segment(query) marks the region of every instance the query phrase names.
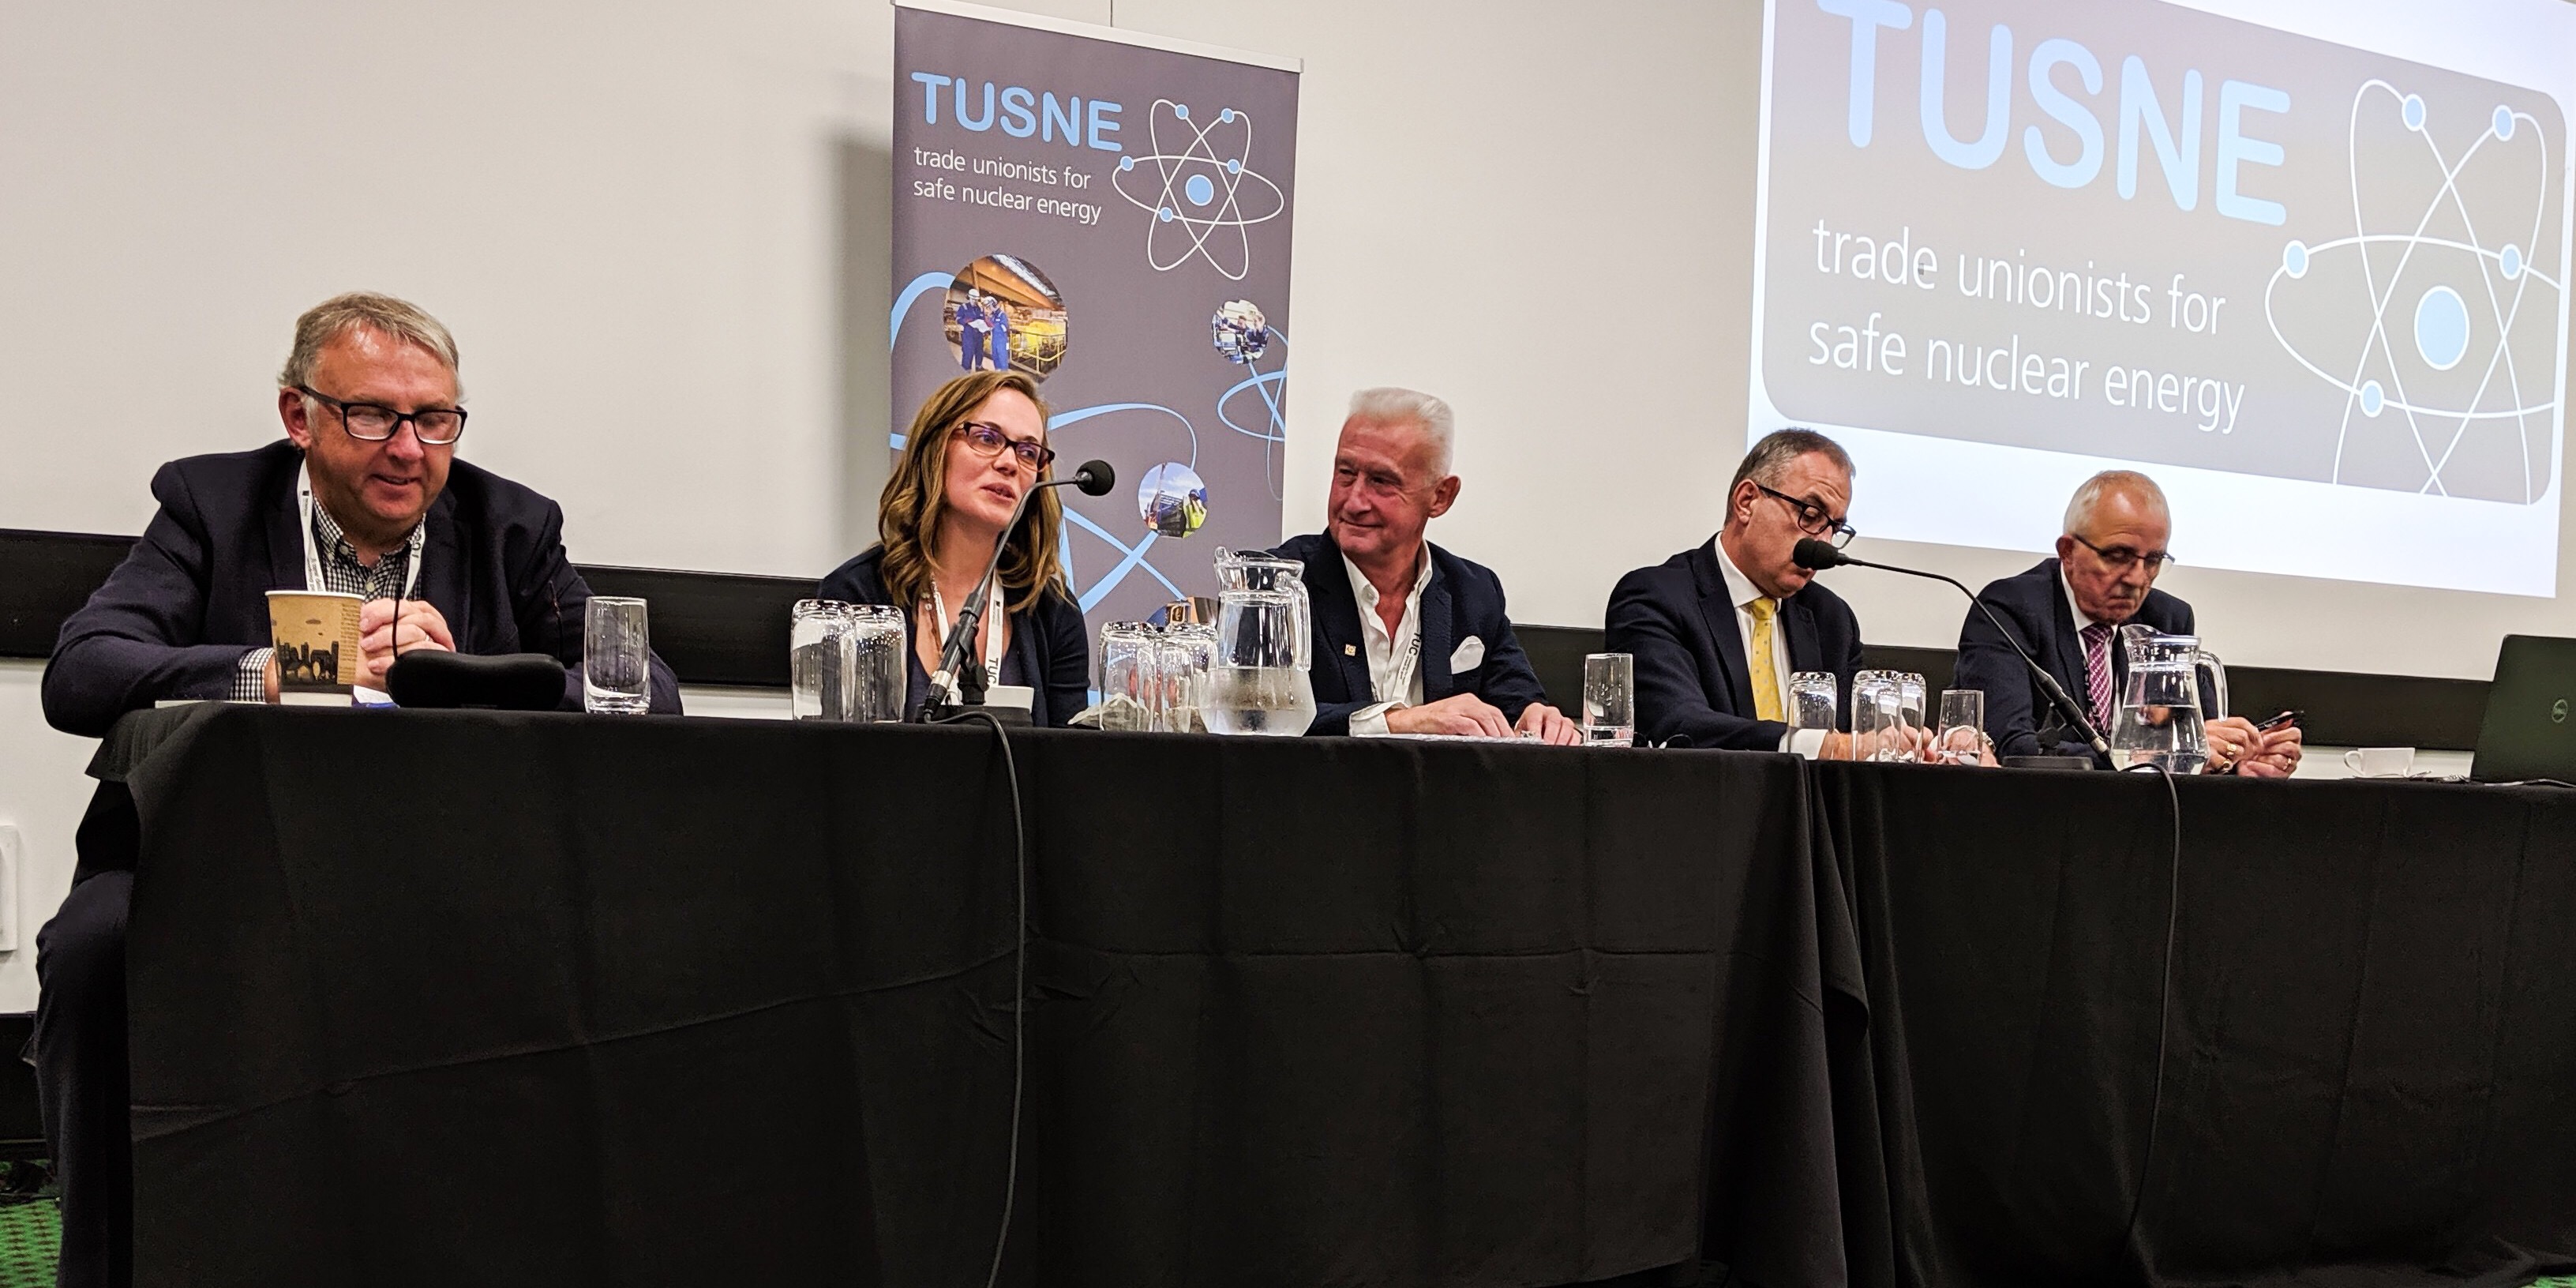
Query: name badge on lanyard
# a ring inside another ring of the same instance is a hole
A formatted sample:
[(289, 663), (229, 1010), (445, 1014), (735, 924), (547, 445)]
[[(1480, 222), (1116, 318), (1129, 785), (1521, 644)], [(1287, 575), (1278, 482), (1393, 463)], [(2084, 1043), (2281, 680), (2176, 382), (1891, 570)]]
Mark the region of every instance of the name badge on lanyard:
[[(313, 524), (314, 499), (308, 465), (307, 470), (298, 472), (298, 497), (307, 592), (328, 592), (329, 587), (323, 574)], [(425, 517), (409, 535), (404, 585), (400, 597), (416, 600), (425, 538), (426, 521)]]

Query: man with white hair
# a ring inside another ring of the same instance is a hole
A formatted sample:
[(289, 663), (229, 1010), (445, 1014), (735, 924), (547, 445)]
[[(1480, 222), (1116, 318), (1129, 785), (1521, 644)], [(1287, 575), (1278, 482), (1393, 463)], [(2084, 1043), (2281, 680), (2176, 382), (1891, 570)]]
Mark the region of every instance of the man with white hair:
[(1499, 737), (1527, 734), (1558, 745), (1580, 741), (1575, 725), (1552, 706), (1511, 629), (1499, 580), (1491, 571), (1426, 541), (1425, 527), (1455, 504), (1462, 481), (1450, 472), (1455, 415), (1443, 400), (1412, 390), (1376, 387), (1355, 394), (1337, 444), (1325, 532), (1290, 539), (1272, 553), (1303, 563), (1314, 616), (1312, 681), (1318, 710), (1309, 734), (1427, 733)]
[[(2107, 735), (2127, 666), (2118, 630), (2134, 621), (2166, 634), (2195, 634), (2193, 611), (2187, 603), (2152, 586), (2169, 558), (2170, 515), (2164, 495), (2151, 478), (2131, 471), (2105, 471), (2081, 484), (2068, 506), (2055, 555), (2023, 573), (1988, 584), (1980, 596)], [(1996, 627), (1971, 606), (1961, 633), (1953, 686), (1984, 691), (1988, 731), (1999, 755), (2066, 755), (2098, 758), (2063, 722)], [(2239, 717), (2208, 721), (2209, 771), (2268, 777), (2287, 776), (2300, 762), (2303, 736), (2295, 726), (2263, 731)]]

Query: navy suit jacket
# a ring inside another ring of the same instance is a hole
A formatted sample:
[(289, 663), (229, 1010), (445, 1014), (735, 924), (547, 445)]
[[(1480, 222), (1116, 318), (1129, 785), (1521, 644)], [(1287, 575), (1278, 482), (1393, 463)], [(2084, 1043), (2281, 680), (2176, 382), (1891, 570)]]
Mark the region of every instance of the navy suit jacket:
[[(2074, 737), (2042, 743), (2039, 730), (2063, 727), (2063, 719), (1991, 623), (1971, 605), (1962, 628), (1952, 687), (1984, 691), (1987, 731), (1999, 755), (2080, 755), (2106, 763)], [(2089, 705), (2084, 655), (2056, 558), (2047, 559), (2022, 574), (1989, 583), (1979, 595), (2038, 661), (2081, 705)], [(2194, 613), (2187, 602), (2152, 588), (2133, 620), (2168, 634), (2194, 634)], [(2124, 651), (2115, 632), (2110, 649), (2115, 699), (2126, 669)]]
[[(151, 485), (159, 510), (125, 560), (63, 627), (43, 677), (42, 700), (49, 723), (70, 734), (100, 737), (121, 714), (167, 699), (219, 699), (229, 696), (240, 656), (272, 642), (265, 592), (307, 585), (296, 480), (304, 455), (287, 441), (252, 451), (187, 458), (162, 465)], [(560, 507), (535, 492), (462, 461), (454, 461), (445, 487), (428, 510), (418, 594), (442, 614), (461, 652), (483, 655), (531, 651), (554, 655), (569, 668), (562, 709), (580, 710), (584, 611), (591, 592), (565, 555)], [(653, 711), (679, 712), (677, 680), (657, 655), (650, 676)]]
[[(1089, 634), (1080, 608), (1059, 584), (1047, 587), (1032, 605), (1010, 612), (1011, 637), (1004, 659), (1005, 672), (1033, 689), (1031, 717), (1035, 726), (1064, 727), (1087, 707), (1090, 681)], [(917, 713), (927, 699), (930, 678), (919, 662), (913, 606), (896, 604), (884, 583), (880, 566), (882, 546), (872, 546), (825, 577), (818, 588), (819, 598), (855, 604), (891, 605), (905, 611), (907, 673), (906, 715)], [(988, 685), (1006, 682), (999, 676), (987, 676)]]
[[(1785, 722), (1756, 719), (1748, 660), (1733, 598), (1710, 546), (1704, 542), (1655, 566), (1631, 571), (1616, 584), (1605, 614), (1605, 648), (1633, 655), (1638, 740), (1662, 743), (1684, 738), (1692, 747), (1777, 750), (1788, 730)], [(1851, 682), (1862, 658), (1856, 614), (1837, 595), (1814, 581), (1782, 602), (1775, 621), (1785, 638), (1791, 671), (1829, 671), (1837, 676), (1837, 718), (1847, 725)]]
[[(1547, 695), (1511, 629), (1501, 582), (1492, 571), (1427, 542), (1433, 572), (1422, 593), (1419, 624), (1420, 668), (1425, 703), (1471, 692), (1516, 722), (1529, 704), (1546, 702)], [(1308, 734), (1347, 735), (1351, 713), (1376, 702), (1360, 612), (1341, 550), (1327, 533), (1290, 538), (1271, 553), (1301, 563), (1313, 610), (1313, 653), (1311, 678), (1318, 709)], [(1470, 636), (1483, 642), (1483, 657), (1474, 667), (1452, 672), (1453, 652)]]

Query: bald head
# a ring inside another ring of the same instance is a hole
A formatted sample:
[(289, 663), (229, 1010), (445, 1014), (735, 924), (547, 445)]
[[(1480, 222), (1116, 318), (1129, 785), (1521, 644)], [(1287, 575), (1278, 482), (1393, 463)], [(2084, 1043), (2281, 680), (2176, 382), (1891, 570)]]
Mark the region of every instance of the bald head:
[(2122, 512), (2124, 516), (2153, 516), (2169, 526), (2170, 520), (2166, 499), (2159, 486), (2149, 477), (2133, 471), (2114, 470), (2097, 473), (2078, 488), (2065, 511), (2063, 533), (2090, 537), (2106, 503)]
[(2120, 625), (2130, 620), (2141, 609), (2166, 557), (2171, 525), (2166, 501), (2158, 485), (2144, 475), (2128, 471), (2108, 471), (2090, 478), (2078, 489), (2066, 512), (2064, 530), (2056, 544), (2060, 567), (2077, 608), (2091, 621)]

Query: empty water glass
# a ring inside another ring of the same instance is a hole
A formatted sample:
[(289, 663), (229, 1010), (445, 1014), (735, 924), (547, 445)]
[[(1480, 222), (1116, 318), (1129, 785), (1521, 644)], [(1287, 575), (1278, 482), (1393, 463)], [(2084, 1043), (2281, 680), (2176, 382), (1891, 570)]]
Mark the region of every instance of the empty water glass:
[(1635, 725), (1633, 655), (1626, 653), (1587, 654), (1584, 663), (1582, 718), (1580, 724), (1583, 744), (1593, 746), (1632, 747)]
[(1154, 727), (1152, 684), (1155, 642), (1147, 627), (1137, 622), (1111, 622), (1102, 626), (1095, 681), (1100, 694), (1098, 726), (1103, 730), (1146, 731)]
[(848, 642), (851, 660), (843, 719), (854, 722), (900, 722), (904, 716), (907, 682), (906, 653), (910, 646), (905, 611), (890, 605), (852, 605), (848, 607)]
[(1791, 675), (1790, 686), (1789, 726), (1792, 731), (1818, 730), (1829, 734), (1836, 729), (1838, 721), (1838, 680), (1833, 672), (1798, 672)]
[(1902, 704), (1902, 683), (1899, 673), (1881, 670), (1865, 670), (1854, 674), (1851, 728), (1855, 759), (1879, 761), (1910, 761), (1915, 759)]
[(794, 720), (838, 721), (844, 719), (852, 676), (852, 656), (850, 648), (851, 605), (838, 601), (809, 599), (798, 601), (791, 610), (791, 710)]
[(1207, 731), (1200, 711), (1207, 698), (1209, 679), (1215, 660), (1217, 639), (1213, 627), (1202, 623), (1186, 622), (1165, 628), (1159, 639), (1156, 654), (1159, 703), (1154, 713), (1156, 729), (1169, 732), (1194, 733)]
[(1938, 763), (1958, 765), (1982, 764), (1985, 743), (1983, 729), (1984, 695), (1981, 690), (1953, 690), (1942, 691), (1939, 716), (1940, 724), (1933, 744), (1934, 756)]
[(583, 657), (584, 705), (587, 712), (613, 714), (643, 714), (650, 709), (649, 643), (646, 606), (644, 599), (594, 596), (587, 600)]

